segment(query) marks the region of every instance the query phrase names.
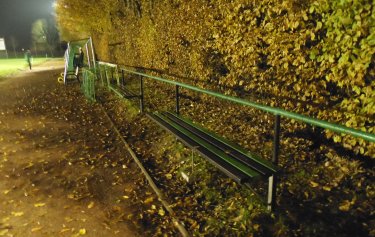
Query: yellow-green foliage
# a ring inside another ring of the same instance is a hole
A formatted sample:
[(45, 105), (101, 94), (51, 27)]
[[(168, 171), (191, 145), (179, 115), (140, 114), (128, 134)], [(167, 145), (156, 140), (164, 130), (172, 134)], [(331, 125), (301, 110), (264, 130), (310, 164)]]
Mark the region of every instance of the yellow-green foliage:
[[(101, 60), (114, 62), (122, 64), (162, 70), (183, 77), (188, 77), (220, 86), (227, 93), (234, 93), (239, 90), (258, 95), (264, 103), (327, 120), (372, 133), (374, 133), (375, 89), (375, 10), (372, 0), (262, 0), (239, 0), (235, 1), (221, 0), (204, 1), (198, 0), (100, 0), (81, 1), (72, 0), (58, 0), (59, 23), (63, 33), (74, 32), (93, 36), (96, 51)], [(327, 137), (360, 154), (375, 157), (375, 145), (349, 136), (336, 135), (326, 131)], [(72, 38), (71, 33), (65, 35)]]

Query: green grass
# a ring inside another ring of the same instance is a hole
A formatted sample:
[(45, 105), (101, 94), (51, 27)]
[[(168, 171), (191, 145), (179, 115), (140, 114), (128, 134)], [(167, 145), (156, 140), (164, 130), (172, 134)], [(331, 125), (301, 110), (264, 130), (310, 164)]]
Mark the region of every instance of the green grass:
[[(0, 59), (0, 77), (5, 77), (15, 73), (22, 70), (26, 69), (28, 66), (26, 60), (22, 58), (23, 59)], [(33, 58), (33, 62), (32, 65), (34, 66), (48, 60), (48, 58)]]

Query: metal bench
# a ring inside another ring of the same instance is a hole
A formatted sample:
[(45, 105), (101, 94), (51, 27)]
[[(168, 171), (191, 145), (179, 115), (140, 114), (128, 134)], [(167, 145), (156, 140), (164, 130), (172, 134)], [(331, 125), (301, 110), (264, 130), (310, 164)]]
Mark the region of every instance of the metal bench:
[(229, 177), (241, 184), (249, 184), (249, 181), (256, 179), (268, 179), (268, 197), (267, 199), (268, 209), (271, 210), (274, 203), (274, 192), (275, 188), (274, 175), (278, 172), (278, 168), (270, 162), (261, 158), (254, 154), (247, 151), (236, 144), (233, 143), (184, 118), (175, 114), (168, 112), (157, 112), (153, 113), (149, 113), (146, 115), (174, 135), (185, 144), (198, 152), (212, 164), (218, 168)]
[(67, 84), (73, 81), (78, 81), (76, 82), (80, 83), (79, 76), (75, 74), (75, 71), (68, 71), (65, 75), (65, 84)]
[(124, 86), (120, 84), (112, 84), (112, 83), (109, 85), (110, 89), (114, 90), (118, 95), (124, 98), (129, 99), (136, 98), (140, 98), (140, 95), (138, 95), (134, 92), (128, 89)]

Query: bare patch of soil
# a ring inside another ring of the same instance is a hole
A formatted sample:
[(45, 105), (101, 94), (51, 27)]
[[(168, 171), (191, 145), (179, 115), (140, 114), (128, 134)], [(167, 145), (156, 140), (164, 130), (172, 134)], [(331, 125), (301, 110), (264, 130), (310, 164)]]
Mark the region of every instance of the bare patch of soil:
[(84, 100), (77, 84), (64, 86), (57, 83), (57, 77), (62, 71), (62, 61), (50, 61), (42, 65), (0, 82), (0, 236), (140, 236), (151, 235), (155, 228), (142, 223), (139, 217), (140, 211), (149, 209), (152, 203), (158, 209), (162, 207), (155, 197), (151, 203), (141, 202), (154, 195), (149, 188), (139, 170), (116, 137), (97, 105), (90, 104)]

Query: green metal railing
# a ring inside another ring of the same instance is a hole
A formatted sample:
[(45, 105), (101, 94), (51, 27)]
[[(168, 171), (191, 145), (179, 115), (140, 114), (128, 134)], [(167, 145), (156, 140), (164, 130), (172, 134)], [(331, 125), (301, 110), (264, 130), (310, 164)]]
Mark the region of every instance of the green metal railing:
[[(254, 102), (231, 96), (224, 95), (216, 92), (203, 89), (190, 85), (183, 83), (162, 78), (131, 70), (124, 68), (120, 69), (126, 72), (133, 74), (163, 82), (184, 88), (199, 92), (233, 102), (258, 109), (267, 112), (287, 118), (293, 119), (299, 121), (315, 126), (331, 130), (340, 133), (346, 134), (363, 139), (370, 142), (375, 142), (375, 134), (365, 132), (337, 124), (326, 121), (313, 118), (307, 116), (292, 112), (287, 111), (282, 109), (264, 105)], [(102, 65), (105, 62), (101, 62)]]
[[(99, 69), (98, 74), (100, 78), (102, 86), (106, 85), (105, 84), (109, 85), (110, 83), (110, 78), (112, 79), (116, 79), (117, 83), (119, 83), (118, 76), (118, 68), (116, 64), (104, 63), (99, 61), (98, 64), (99, 65), (98, 68)], [(104, 66), (104, 70), (102, 69)], [(105, 81), (104, 79), (105, 77)]]
[[(369, 133), (326, 121), (313, 118), (303, 115), (297, 113), (291, 112), (275, 107), (268, 106), (236, 97), (224, 95), (220, 93), (200, 88), (183, 83), (162, 78), (157, 76), (153, 76), (123, 67), (120, 68), (118, 65), (104, 62), (98, 62), (100, 71), (100, 76), (104, 75), (109, 89), (120, 95), (122, 95), (114, 88), (110, 86), (109, 79), (109, 74), (107, 69), (111, 68), (111, 79), (116, 80), (118, 84), (124, 82), (124, 72), (131, 74), (140, 76), (140, 92), (139, 96), (140, 102), (140, 111), (143, 112), (144, 108), (144, 89), (143, 78), (147, 78), (173, 85), (175, 86), (176, 114), (179, 114), (180, 107), (179, 102), (180, 95), (179, 88), (185, 88), (194, 91), (209, 95), (225, 100), (264, 111), (272, 114), (275, 116), (274, 125), (272, 162), (276, 165), (278, 164), (278, 160), (280, 147), (280, 133), (281, 117), (287, 118), (302, 122), (306, 124), (323, 128), (339, 133), (350, 135), (354, 137), (360, 138), (370, 142), (375, 142), (375, 134)], [(270, 210), (274, 209), (274, 204), (273, 200), (275, 200), (277, 176), (275, 174), (269, 178), (269, 186), (267, 202), (268, 208)], [(104, 67), (104, 72), (103, 74), (100, 67)], [(123, 75), (120, 81), (119, 74)], [(101, 77), (102, 82), (104, 82), (103, 78)]]
[(87, 99), (90, 101), (94, 102), (96, 101), (95, 88), (95, 81), (96, 77), (95, 73), (85, 68), (83, 70), (83, 80), (81, 86), (82, 91)]
[[(120, 70), (133, 74), (152, 79), (166, 83), (171, 84), (176, 86), (176, 91), (180, 87), (203, 93), (209, 95), (240, 104), (258, 109), (267, 112), (284, 117), (292, 119), (306, 123), (315, 126), (331, 130), (340, 133), (346, 134), (363, 139), (370, 142), (375, 142), (375, 134), (365, 132), (337, 124), (326, 121), (313, 118), (307, 116), (292, 112), (287, 111), (282, 109), (264, 105), (254, 102), (231, 96), (224, 95), (216, 92), (203, 89), (190, 85), (183, 83), (162, 78), (131, 70), (125, 68), (121, 68)], [(115, 65), (109, 63), (99, 62), (102, 65)]]

